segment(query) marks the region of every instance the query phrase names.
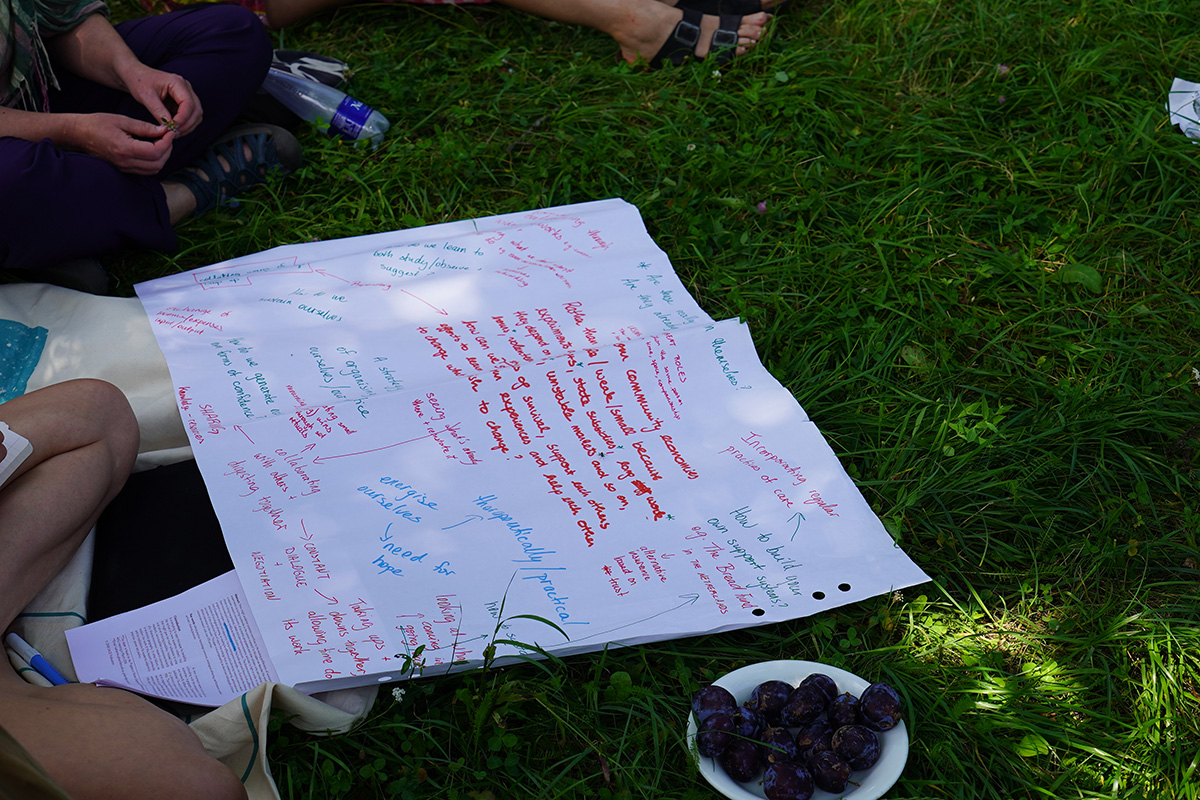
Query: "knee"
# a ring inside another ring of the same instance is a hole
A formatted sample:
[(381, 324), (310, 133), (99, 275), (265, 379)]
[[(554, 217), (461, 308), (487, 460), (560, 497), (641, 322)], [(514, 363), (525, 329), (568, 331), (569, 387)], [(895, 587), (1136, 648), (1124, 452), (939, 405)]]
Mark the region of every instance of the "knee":
[(103, 380), (87, 378), (72, 380), (60, 385), (62, 391), (70, 394), (72, 407), (85, 416), (91, 435), (105, 442), (111, 454), (114, 472), (118, 474), (127, 473), (136, 458), (140, 442), (140, 433), (137, 419), (124, 393), (114, 385)]
[(205, 7), (206, 19), (226, 49), (235, 50), (269, 65), (273, 48), (269, 32), (266, 27), (253, 12), (243, 6), (232, 4), (220, 4)]
[(105, 422), (105, 436), (113, 456), (114, 469), (120, 472), (126, 472), (131, 469), (138, 452), (140, 443), (140, 431), (137, 419), (128, 400), (122, 391), (112, 384), (103, 381), (95, 380), (95, 390), (99, 396), (100, 406)]

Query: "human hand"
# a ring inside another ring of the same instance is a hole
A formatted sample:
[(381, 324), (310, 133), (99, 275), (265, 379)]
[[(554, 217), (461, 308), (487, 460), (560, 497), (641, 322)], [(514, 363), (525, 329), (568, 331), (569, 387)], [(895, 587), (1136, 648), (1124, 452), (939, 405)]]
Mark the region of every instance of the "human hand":
[(79, 115), (70, 138), (75, 148), (104, 159), (122, 171), (140, 175), (154, 175), (161, 171), (171, 152), (174, 139), (179, 134), (163, 126), (115, 114), (95, 113)]
[(181, 76), (154, 69), (138, 63), (128, 70), (122, 77), (130, 94), (147, 109), (154, 119), (162, 121), (165, 126), (180, 136), (188, 134), (199, 125), (203, 117), (202, 107), (189, 82)]
[(4, 439), (4, 433), (3, 429), (0, 429), (0, 461), (3, 461), (7, 454), (7, 449), (3, 443)]

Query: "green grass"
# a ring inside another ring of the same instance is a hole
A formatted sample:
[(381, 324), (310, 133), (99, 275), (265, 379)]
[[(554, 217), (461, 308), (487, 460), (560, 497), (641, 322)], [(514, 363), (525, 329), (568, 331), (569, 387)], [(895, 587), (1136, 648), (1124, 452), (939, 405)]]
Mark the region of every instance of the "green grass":
[(934, 582), (789, 624), (411, 683), (398, 703), (385, 691), (367, 723), (346, 737), (312, 738), (281, 725), (269, 752), (285, 798), (713, 798), (685, 753), (686, 700), (700, 685), (749, 662), (783, 657), (822, 661), (899, 686), (910, 708), (911, 760), (889, 798), (1200, 798), (1200, 498), (1197, 477), (1200, 422), (1200, 148), (1168, 125), (1163, 105), (1173, 76), (1200, 79), (1196, 5), (1180, 0), (793, 1), (756, 52), (714, 73), (710, 66), (649, 73), (614, 64), (615, 46), (604, 35), (492, 7), (438, 8), (377, 5), (350, 7), (285, 32), (280, 44), (343, 56), (355, 69), (351, 92), (386, 113), (394, 127), (378, 152), (304, 134), (308, 165), (250, 195), (237, 212), (217, 212), (183, 227), (178, 255), (126, 254), (109, 264), (127, 294), (135, 282), (271, 247), (616, 196), (632, 201), (700, 304), (714, 316), (748, 320), (763, 361), (807, 409), (896, 539)]

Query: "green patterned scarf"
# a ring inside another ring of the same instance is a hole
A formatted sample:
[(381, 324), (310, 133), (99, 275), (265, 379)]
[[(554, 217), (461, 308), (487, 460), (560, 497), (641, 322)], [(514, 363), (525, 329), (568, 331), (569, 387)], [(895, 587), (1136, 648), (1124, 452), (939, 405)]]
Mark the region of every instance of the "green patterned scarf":
[(0, 0), (0, 105), (38, 111), (48, 111), (49, 88), (58, 86), (42, 39), (70, 30), (92, 13), (107, 10), (103, 0)]

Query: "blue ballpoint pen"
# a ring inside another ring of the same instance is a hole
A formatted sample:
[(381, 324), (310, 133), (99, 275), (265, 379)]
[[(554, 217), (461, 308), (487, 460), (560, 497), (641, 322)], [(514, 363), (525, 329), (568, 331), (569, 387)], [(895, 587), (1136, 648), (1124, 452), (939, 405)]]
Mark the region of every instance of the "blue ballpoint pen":
[(9, 633), (5, 640), (7, 645), (28, 662), (33, 668), (53, 685), (62, 685), (70, 682), (58, 672), (43, 656), (21, 637), (14, 633)]

